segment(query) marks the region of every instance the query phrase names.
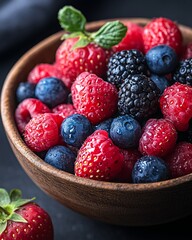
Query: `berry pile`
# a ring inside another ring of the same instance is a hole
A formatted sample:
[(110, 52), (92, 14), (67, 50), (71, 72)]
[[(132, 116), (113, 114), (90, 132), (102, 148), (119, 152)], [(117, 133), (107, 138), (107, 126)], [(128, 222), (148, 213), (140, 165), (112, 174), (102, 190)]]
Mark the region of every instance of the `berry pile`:
[[(68, 33), (63, 35), (64, 42), (57, 48), (54, 65), (42, 63), (34, 67), (29, 74), (26, 82), (20, 83), (17, 89), (16, 94), (18, 105), (15, 112), (15, 119), (19, 130), (29, 148), (40, 156), (44, 156), (44, 161), (59, 169), (81, 177), (104, 181), (141, 183), (156, 182), (185, 175), (192, 172), (192, 138), (191, 134), (192, 112), (192, 65), (191, 42), (184, 46), (180, 29), (172, 20), (164, 18), (156, 18), (149, 22), (145, 27), (141, 27), (134, 23), (116, 21), (107, 23), (96, 32), (88, 33), (85, 29), (85, 18), (83, 14), (69, 5), (59, 11), (60, 24)], [(69, 16), (73, 16), (73, 22)]]

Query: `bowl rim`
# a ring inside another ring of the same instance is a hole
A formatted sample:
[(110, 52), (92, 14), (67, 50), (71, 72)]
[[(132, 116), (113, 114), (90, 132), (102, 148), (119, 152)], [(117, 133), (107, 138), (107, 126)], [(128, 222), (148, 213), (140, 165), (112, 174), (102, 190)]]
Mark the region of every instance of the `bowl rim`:
[[(84, 178), (79, 177), (74, 175), (55, 168), (45, 162), (27, 147), (18, 131), (13, 117), (14, 113), (11, 113), (9, 106), (12, 104), (9, 101), (9, 97), (11, 93), (10, 88), (14, 86), (15, 69), (20, 69), (22, 65), (29, 57), (40, 49), (44, 48), (48, 45), (53, 41), (58, 39), (64, 31), (60, 31), (56, 33), (43, 40), (27, 51), (14, 65), (9, 72), (5, 80), (2, 88), (1, 97), (1, 112), (2, 122), (6, 133), (8, 138), (15, 147), (29, 162), (42, 170), (47, 174), (53, 174), (56, 178), (73, 183), (83, 185), (89, 187), (93, 187), (99, 189), (107, 189), (112, 191), (114, 190), (130, 192), (132, 191), (136, 192), (151, 191), (155, 191), (183, 184), (192, 180), (192, 173), (188, 174), (184, 176), (180, 177), (159, 182), (134, 184), (135, 183), (109, 182), (101, 181)], [(91, 22), (86, 25), (86, 28), (94, 28), (103, 24), (107, 21), (111, 20), (130, 21), (144, 25), (149, 22), (150, 19), (142, 18), (120, 18), (116, 19), (108, 19)], [(192, 29), (186, 26), (179, 24), (179, 27), (186, 32), (190, 32), (192, 35)], [(20, 161), (19, 159), (16, 160)]]

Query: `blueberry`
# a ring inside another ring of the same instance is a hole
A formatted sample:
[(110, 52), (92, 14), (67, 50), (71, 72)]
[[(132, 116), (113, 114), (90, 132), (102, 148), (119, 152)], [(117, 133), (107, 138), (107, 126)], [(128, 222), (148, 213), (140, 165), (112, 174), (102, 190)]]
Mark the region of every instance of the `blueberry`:
[(141, 127), (139, 123), (133, 118), (127, 115), (126, 115), (115, 118), (114, 118), (113, 122), (112, 120), (110, 131), (110, 136), (113, 141), (115, 145), (119, 146), (121, 148), (129, 148), (138, 146), (138, 143), (141, 136)]
[(151, 78), (151, 79), (156, 85), (159, 89), (160, 90), (160, 94), (162, 94), (164, 92), (165, 88), (166, 88), (170, 85), (168, 81), (165, 76), (161, 76), (153, 74), (152, 74), (150, 78)]
[(24, 99), (31, 98), (35, 98), (35, 90), (36, 84), (31, 83), (27, 82), (21, 82), (18, 87), (16, 91), (16, 97), (18, 102), (22, 102)]
[(143, 156), (145, 157), (141, 157), (135, 164), (132, 173), (132, 181), (135, 183), (146, 183), (162, 181), (168, 179), (169, 175), (167, 166), (165, 162), (160, 158), (153, 156)]
[(146, 60), (148, 67), (151, 72), (156, 74), (161, 75), (167, 74), (173, 72), (177, 66), (178, 62), (178, 59), (176, 54), (174, 50), (170, 47), (166, 45), (160, 45), (150, 49), (146, 54)]
[(61, 125), (61, 136), (62, 136), (64, 141), (69, 145), (71, 145), (75, 147), (80, 148), (83, 143), (88, 136), (93, 132), (92, 126), (89, 120), (84, 116), (80, 114), (74, 114), (64, 119), (64, 120)]
[(68, 91), (66, 87), (63, 82), (59, 79), (52, 77), (47, 77), (49, 78), (44, 78), (38, 82), (36, 88), (35, 92), (35, 96), (44, 103), (50, 107), (52, 107), (52, 108), (62, 103), (66, 103), (68, 95)]
[(102, 122), (94, 127), (95, 130), (104, 130), (108, 132), (108, 134), (110, 134), (110, 130), (111, 124), (113, 120), (113, 118), (109, 118), (111, 119), (108, 119)]
[(74, 173), (74, 164), (76, 157), (74, 153), (71, 150), (64, 146), (55, 146), (51, 148), (50, 148), (47, 153), (45, 157), (45, 162), (46, 162), (51, 165), (57, 168), (58, 169), (71, 173)]

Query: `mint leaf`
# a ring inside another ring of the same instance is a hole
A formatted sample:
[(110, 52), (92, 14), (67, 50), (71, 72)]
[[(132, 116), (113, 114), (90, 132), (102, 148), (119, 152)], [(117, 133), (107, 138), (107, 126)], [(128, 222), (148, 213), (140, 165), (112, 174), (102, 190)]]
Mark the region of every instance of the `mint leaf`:
[(18, 189), (12, 189), (10, 193), (10, 197), (11, 201), (16, 201), (21, 198), (22, 194), (20, 190)]
[(59, 10), (58, 15), (58, 19), (62, 28), (67, 31), (70, 32), (84, 32), (85, 30), (86, 19), (82, 13), (78, 10), (71, 6), (66, 6)]
[(7, 226), (7, 220), (6, 222), (0, 223), (0, 235), (4, 232)]
[(80, 48), (87, 46), (90, 42), (86, 36), (81, 36), (78, 41), (77, 41), (73, 47), (73, 49)]
[(102, 47), (108, 49), (117, 44), (121, 41), (126, 34), (127, 30), (127, 28), (124, 24), (119, 21), (114, 21), (112, 22), (108, 22), (101, 27), (97, 32), (91, 34), (91, 37), (95, 43), (96, 43)]
[(9, 204), (10, 202), (10, 198), (8, 193), (5, 189), (1, 188), (0, 189), (0, 206), (3, 207)]
[(27, 221), (20, 215), (16, 213), (13, 213), (9, 219), (10, 220), (16, 222), (20, 222), (27, 223)]

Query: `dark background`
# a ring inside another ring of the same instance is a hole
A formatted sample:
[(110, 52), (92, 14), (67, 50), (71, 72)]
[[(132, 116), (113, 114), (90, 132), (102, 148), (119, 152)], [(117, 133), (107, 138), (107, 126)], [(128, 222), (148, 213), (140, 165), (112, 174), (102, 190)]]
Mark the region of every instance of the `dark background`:
[[(16, 10), (23, 7), (22, 2), (29, 2), (24, 0), (16, 0), (8, 1), (0, 0), (0, 86), (2, 86), (7, 74), (13, 65), (20, 57), (24, 53), (38, 42), (53, 33), (57, 32), (60, 28), (56, 18), (57, 12), (60, 7), (66, 4), (75, 6), (81, 10), (89, 21), (91, 21), (108, 18), (133, 17), (145, 17), (149, 18), (162, 16), (167, 17), (180, 23), (192, 27), (192, 16), (191, 12), (192, 6), (192, 1), (188, 0), (178, 1), (166, 1), (118, 0), (105, 0), (69, 1), (53, 0), (54, 4), (47, 7), (41, 20), (41, 24), (34, 23), (39, 19), (31, 10), (26, 15), (26, 19), (20, 19), (20, 15)], [(2, 124), (0, 122), (0, 187), (5, 188), (9, 190), (13, 188), (20, 188), (23, 192), (25, 198), (36, 196), (36, 202), (48, 211), (52, 218), (55, 231), (55, 240), (60, 240), (64, 239), (71, 240), (75, 239), (84, 240), (117, 240), (115, 239), (123, 240), (127, 239), (131, 240), (150, 239), (188, 239), (191, 233), (192, 216), (164, 225), (149, 227), (131, 227), (113, 226), (90, 219), (72, 211), (61, 205), (41, 191), (29, 178), (18, 163), (7, 141)], [(17, 8), (14, 7), (15, 11), (9, 12), (9, 7), (5, 12), (5, 5), (9, 3), (17, 2)], [(17, 23), (20, 28), (20, 33), (16, 27), (13, 25)], [(28, 10), (25, 5), (23, 12)], [(47, 0), (47, 4), (52, 2)], [(2, 16), (5, 16), (3, 20)]]

